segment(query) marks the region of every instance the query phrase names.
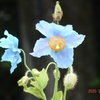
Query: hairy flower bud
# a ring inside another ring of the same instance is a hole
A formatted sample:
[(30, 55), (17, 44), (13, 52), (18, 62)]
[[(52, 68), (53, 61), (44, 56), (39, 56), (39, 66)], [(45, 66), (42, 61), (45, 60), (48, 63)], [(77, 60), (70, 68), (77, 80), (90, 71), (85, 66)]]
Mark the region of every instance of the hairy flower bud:
[(65, 86), (66, 90), (70, 90), (74, 88), (76, 84), (78, 79), (76, 74), (75, 73), (71, 73), (66, 75), (65, 75), (63, 83), (64, 83), (64, 88)]

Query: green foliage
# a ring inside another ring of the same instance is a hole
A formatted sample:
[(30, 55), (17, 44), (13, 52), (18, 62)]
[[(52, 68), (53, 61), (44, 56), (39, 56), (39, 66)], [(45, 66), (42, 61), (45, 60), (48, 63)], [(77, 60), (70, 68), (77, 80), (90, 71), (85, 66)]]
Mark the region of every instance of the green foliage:
[(88, 86), (92, 87), (96, 87), (100, 86), (100, 77), (99, 77), (97, 78), (96, 78), (88, 84), (90, 85)]
[[(38, 75), (33, 74), (36, 72), (33, 73), (33, 70), (31, 72), (32, 76), (33, 77), (29, 77), (27, 76), (29, 71), (28, 70), (25, 74), (25, 76), (24, 76), (18, 81), (18, 85), (21, 86), (23, 86), (24, 90), (23, 88), (24, 92), (25, 92), (29, 93), (41, 99), (47, 100), (46, 99), (46, 97), (43, 91), (43, 90), (47, 85), (49, 80), (47, 72), (43, 67), (42, 71), (40, 71)], [(37, 70), (34, 70), (35, 71), (37, 72)]]
[(41, 99), (43, 99), (41, 92), (38, 88), (34, 87), (30, 87), (32, 86), (28, 87), (24, 87), (24, 91), (33, 95)]
[(46, 86), (48, 82), (49, 79), (47, 73), (45, 69), (43, 68), (39, 75), (40, 76), (35, 77), (35, 81), (33, 82), (32, 80), (30, 84), (38, 88), (41, 88), (43, 90)]
[(63, 91), (58, 91), (55, 95), (55, 99), (53, 100), (62, 100), (63, 93), (61, 92)]

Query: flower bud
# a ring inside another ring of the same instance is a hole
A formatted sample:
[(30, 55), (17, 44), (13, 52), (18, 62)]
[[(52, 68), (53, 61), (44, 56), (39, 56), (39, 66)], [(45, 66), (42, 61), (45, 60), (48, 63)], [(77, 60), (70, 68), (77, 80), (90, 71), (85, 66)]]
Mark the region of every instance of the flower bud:
[(76, 74), (75, 73), (71, 73), (66, 75), (65, 76), (63, 81), (64, 85), (64, 87), (67, 89), (65, 90), (70, 90), (74, 88), (76, 84), (78, 79)]
[[(56, 68), (53, 73), (54, 74), (54, 78), (56, 78), (56, 72), (57, 74)], [(60, 78), (60, 71), (58, 69), (58, 81)]]
[(18, 83), (18, 86), (24, 86), (28, 84), (28, 82), (29, 78), (27, 76), (23, 76), (17, 83)]
[(33, 75), (38, 76), (39, 76), (40, 72), (36, 69), (35, 68), (33, 69), (32, 70)]
[(55, 7), (53, 15), (52, 13), (53, 20), (54, 22), (59, 21), (62, 19), (63, 13), (62, 9), (59, 3), (59, 1), (57, 1)]

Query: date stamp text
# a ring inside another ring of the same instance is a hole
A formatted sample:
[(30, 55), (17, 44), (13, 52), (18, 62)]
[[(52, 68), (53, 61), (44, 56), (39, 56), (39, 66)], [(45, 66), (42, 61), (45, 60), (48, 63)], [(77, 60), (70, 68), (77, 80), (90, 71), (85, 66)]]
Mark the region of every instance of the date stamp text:
[(96, 88), (92, 89), (88, 89), (88, 93), (91, 94), (100, 93), (100, 89), (94, 89)]

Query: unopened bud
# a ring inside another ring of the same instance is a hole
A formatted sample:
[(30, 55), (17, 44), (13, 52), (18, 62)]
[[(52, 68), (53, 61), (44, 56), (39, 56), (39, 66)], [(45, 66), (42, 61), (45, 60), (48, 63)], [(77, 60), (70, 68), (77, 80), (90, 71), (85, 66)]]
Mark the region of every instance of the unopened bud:
[(24, 86), (28, 84), (28, 80), (29, 80), (28, 76), (24, 76), (17, 82), (18, 84), (18, 86)]
[(38, 76), (39, 76), (40, 72), (36, 69), (35, 68), (33, 69), (32, 70), (33, 75)]
[(56, 78), (56, 73), (58, 76), (58, 81), (60, 78), (60, 73), (59, 69), (57, 74), (56, 68), (53, 73), (54, 73), (54, 77)]
[(77, 75), (75, 73), (71, 73), (66, 75), (65, 75), (64, 79), (63, 83), (64, 81), (64, 87), (67, 89), (65, 90), (70, 90), (74, 88), (78, 80)]
[(62, 9), (59, 3), (59, 1), (57, 1), (55, 7), (53, 15), (52, 13), (53, 20), (54, 22), (59, 21), (62, 19), (63, 13)]

